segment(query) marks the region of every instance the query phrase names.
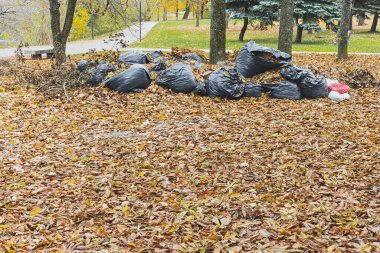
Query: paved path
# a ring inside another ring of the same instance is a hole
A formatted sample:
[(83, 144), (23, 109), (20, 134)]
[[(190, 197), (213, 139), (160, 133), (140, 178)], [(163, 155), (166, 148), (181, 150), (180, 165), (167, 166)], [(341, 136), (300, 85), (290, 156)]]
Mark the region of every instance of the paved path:
[[(123, 50), (121, 46), (116, 45), (115, 41), (110, 40), (107, 38), (103, 39), (80, 41), (72, 42), (67, 44), (66, 53), (69, 54), (77, 54), (86, 53), (94, 49), (97, 51), (122, 49)], [(128, 44), (135, 42), (139, 40), (139, 26), (134, 25), (128, 28), (123, 31), (124, 37), (119, 37), (119, 39), (122, 39)], [(158, 22), (142, 22), (142, 37), (145, 37), (149, 32)], [(7, 58), (15, 56), (15, 52), (16, 48), (7, 48), (5, 49), (0, 49), (0, 58)], [(28, 50), (39, 49), (48, 49), (53, 47), (51, 46), (35, 46), (27, 48)]]

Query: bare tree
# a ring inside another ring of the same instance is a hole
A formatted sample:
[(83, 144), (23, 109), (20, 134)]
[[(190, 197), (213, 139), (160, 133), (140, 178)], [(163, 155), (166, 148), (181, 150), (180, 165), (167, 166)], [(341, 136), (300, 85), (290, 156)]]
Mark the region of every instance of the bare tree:
[(200, 0), (196, 0), (196, 27), (199, 27), (200, 23), (199, 25), (200, 21), (199, 23), (200, 15)]
[(219, 61), (225, 60), (226, 42), (226, 22), (225, 1), (223, 0), (211, 0), (211, 15), (210, 38), (210, 63), (215, 64)]
[(11, 10), (13, 9), (9, 7), (7, 8), (0, 6), (0, 18), (10, 14), (15, 14), (15, 11)]
[(72, 26), (77, 0), (68, 0), (66, 14), (62, 31), (61, 28), (61, 21), (60, 4), (59, 0), (49, 0), (50, 7), (51, 23), (51, 27), (53, 39), (54, 54), (55, 60), (57, 65), (59, 65), (66, 61), (66, 52), (65, 54), (67, 41)]
[(337, 37), (338, 47), (338, 58), (340, 59), (344, 59), (348, 58), (348, 53), (349, 33), (351, 17), (352, 1), (353, 0), (341, 0), (342, 4), (342, 14), (341, 18), (340, 25)]
[(293, 26), (293, 22), (294, 4), (294, 0), (281, 0), (281, 6), (280, 27), (278, 45), (278, 49), (287, 53), (291, 54), (292, 52), (292, 46)]

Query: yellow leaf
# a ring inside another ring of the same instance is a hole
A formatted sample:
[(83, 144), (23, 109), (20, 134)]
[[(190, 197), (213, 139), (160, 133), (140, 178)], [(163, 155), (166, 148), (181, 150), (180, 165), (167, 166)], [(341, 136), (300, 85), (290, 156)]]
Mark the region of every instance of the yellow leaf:
[(87, 206), (91, 206), (91, 200), (90, 199), (86, 199), (85, 203)]
[(328, 252), (333, 252), (337, 246), (338, 245), (332, 244), (334, 245), (329, 246), (327, 249)]
[(2, 229), (4, 229), (8, 228), (8, 225), (0, 225), (1, 230)]
[(219, 240), (219, 236), (214, 234), (212, 234), (208, 236), (208, 239), (213, 240)]
[(166, 116), (162, 114), (158, 114), (158, 118), (161, 120), (165, 120), (166, 118)]
[(232, 198), (236, 198), (240, 196), (240, 194), (238, 193), (234, 193), (229, 196)]
[(30, 216), (35, 216), (41, 212), (42, 210), (42, 208), (38, 207), (37, 207), (31, 211), (30, 212)]
[(77, 182), (73, 179), (71, 179), (67, 181), (67, 184), (70, 185), (75, 185), (76, 183)]
[(123, 206), (122, 208), (122, 212), (126, 215), (128, 214), (129, 207), (127, 206)]

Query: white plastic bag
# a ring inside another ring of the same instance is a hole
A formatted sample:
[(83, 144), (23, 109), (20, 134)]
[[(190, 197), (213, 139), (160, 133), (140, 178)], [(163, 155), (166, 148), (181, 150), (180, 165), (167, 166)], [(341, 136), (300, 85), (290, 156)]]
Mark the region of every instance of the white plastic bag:
[(335, 91), (331, 91), (329, 94), (328, 98), (329, 98), (334, 101), (340, 102), (341, 101), (349, 100), (350, 96), (348, 93), (340, 94), (340, 93)]

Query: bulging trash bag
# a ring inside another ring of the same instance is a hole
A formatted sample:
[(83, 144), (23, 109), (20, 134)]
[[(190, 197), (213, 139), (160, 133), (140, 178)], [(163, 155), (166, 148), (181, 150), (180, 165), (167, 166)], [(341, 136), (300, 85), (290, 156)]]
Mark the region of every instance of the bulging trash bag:
[(301, 68), (298, 67), (293, 65), (289, 65), (289, 66), (282, 68), (280, 72), (282, 76), (283, 77), (287, 80), (292, 81), (298, 83), (302, 81), (303, 79), (308, 78), (314, 78), (314, 76), (312, 72), (310, 70)]
[(156, 80), (156, 84), (162, 87), (168, 88), (175, 92), (180, 93), (189, 93), (193, 91), (196, 87), (196, 81), (191, 69), (189, 65), (180, 63), (173, 65), (160, 73)]
[(204, 96), (208, 95), (207, 94), (205, 87), (205, 84), (201, 81), (199, 81), (198, 84), (195, 89), (194, 92), (197, 95)]
[(152, 52), (154, 53), (149, 54), (149, 56), (153, 59), (158, 58), (164, 56), (164, 54), (161, 50), (157, 50), (157, 51)]
[(208, 96), (213, 97), (227, 98), (232, 99), (236, 99), (241, 98), (244, 92), (244, 85), (243, 81), (241, 77), (235, 68), (231, 67), (223, 67), (213, 72), (212, 72), (206, 81), (206, 91)]
[(138, 89), (147, 89), (151, 82), (151, 77), (149, 72), (146, 66), (139, 64), (135, 64), (126, 70), (116, 75), (109, 79), (105, 82), (105, 86), (113, 90), (120, 92), (127, 92)]
[(240, 74), (247, 78), (260, 74), (272, 69), (280, 67), (291, 62), (291, 57), (289, 54), (270, 48), (258, 45), (253, 41), (249, 41), (245, 46), (241, 48), (238, 54), (236, 68)]
[(244, 88), (244, 92), (243, 97), (261, 97), (262, 93), (264, 92), (264, 88), (262, 86), (252, 83), (247, 83)]
[(306, 98), (314, 99), (319, 98), (323, 98), (328, 96), (328, 88), (327, 84), (326, 79), (321, 77), (316, 78), (312, 78), (308, 77), (299, 82), (298, 84), (301, 90), (302, 96)]
[(336, 91), (331, 91), (328, 96), (329, 99), (339, 102), (341, 101), (345, 101), (350, 99), (350, 95), (348, 93), (344, 93), (342, 94)]
[(279, 84), (280, 85), (274, 86), (266, 86), (265, 88), (269, 91), (270, 97), (274, 98), (283, 99), (298, 100), (302, 98), (301, 91), (297, 84), (293, 82), (289, 81), (284, 81)]
[(194, 67), (197, 68), (202, 68), (203, 69), (204, 68), (204, 64), (200, 62), (196, 62), (195, 64), (194, 62)]
[(136, 63), (139, 64), (144, 64), (148, 63), (148, 59), (146, 54), (142, 52), (138, 51), (129, 51), (119, 56), (119, 57), (118, 61), (123, 63), (132, 64)]
[(89, 61), (82, 59), (82, 61), (81, 59), (77, 65), (77, 68), (79, 72), (85, 72), (88, 68), (90, 64)]
[(201, 63), (203, 62), (203, 59), (198, 55), (194, 53), (189, 53), (185, 54), (181, 57), (185, 60), (190, 59), (190, 60), (194, 60)]
[(108, 73), (116, 71), (118, 68), (107, 62), (103, 62), (97, 66), (93, 71), (93, 75), (90, 81), (89, 80), (90, 85), (94, 86), (98, 86), (103, 80), (104, 78)]
[(154, 71), (158, 72), (166, 69), (166, 65), (164, 61), (160, 59), (154, 61), (155, 65), (154, 66), (153, 65), (151, 69)]

